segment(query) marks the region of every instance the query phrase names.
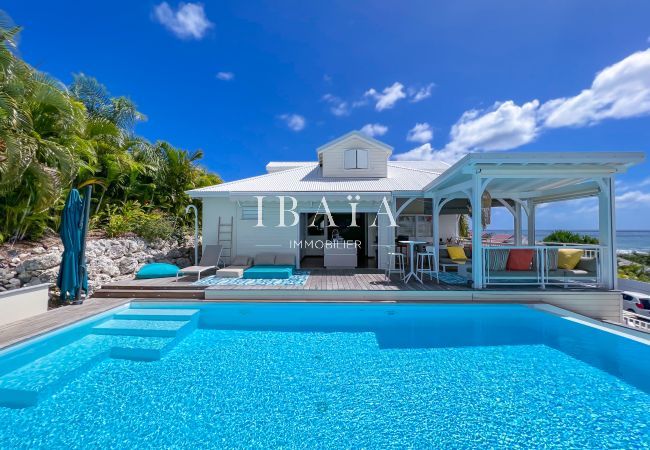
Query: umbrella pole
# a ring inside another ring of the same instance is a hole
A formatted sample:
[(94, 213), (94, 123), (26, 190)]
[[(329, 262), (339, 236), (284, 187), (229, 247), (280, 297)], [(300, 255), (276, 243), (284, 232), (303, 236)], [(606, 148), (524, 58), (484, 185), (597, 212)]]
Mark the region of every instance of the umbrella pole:
[(87, 270), (85, 258), (86, 242), (86, 238), (88, 229), (90, 209), (91, 205), (92, 185), (88, 185), (85, 189), (81, 236), (81, 242), (78, 267), (79, 269), (79, 286), (76, 293), (74, 303), (82, 303), (81, 296), (81, 291), (85, 280)]

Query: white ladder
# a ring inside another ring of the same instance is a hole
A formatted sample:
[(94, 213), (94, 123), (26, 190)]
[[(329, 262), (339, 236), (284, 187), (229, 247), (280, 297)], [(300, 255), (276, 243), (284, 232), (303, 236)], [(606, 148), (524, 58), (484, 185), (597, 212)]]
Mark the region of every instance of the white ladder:
[(229, 222), (222, 221), (221, 217), (218, 218), (218, 225), (217, 244), (222, 246), (221, 261), (223, 261), (224, 266), (231, 263), (232, 255), (232, 248), (233, 226), (233, 217), (231, 216)]

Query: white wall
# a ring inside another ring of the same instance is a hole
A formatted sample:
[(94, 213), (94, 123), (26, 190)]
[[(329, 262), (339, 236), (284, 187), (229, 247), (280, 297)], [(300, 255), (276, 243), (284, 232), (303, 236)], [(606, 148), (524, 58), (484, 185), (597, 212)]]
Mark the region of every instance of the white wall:
[(459, 215), (441, 215), (439, 219), (439, 235), (441, 239), (445, 242), (449, 238), (453, 238), (458, 237), (458, 225)]
[(31, 317), (47, 312), (48, 306), (48, 295), (49, 283), (36, 285), (12, 290), (0, 293), (0, 326)]
[[(322, 168), (323, 176), (328, 177), (387, 177), (387, 162), (390, 152), (384, 148), (369, 144), (369, 142), (354, 136), (347, 138), (323, 150), (322, 155)], [(345, 169), (344, 162), (344, 152), (349, 149), (364, 149), (368, 150), (368, 169)]]

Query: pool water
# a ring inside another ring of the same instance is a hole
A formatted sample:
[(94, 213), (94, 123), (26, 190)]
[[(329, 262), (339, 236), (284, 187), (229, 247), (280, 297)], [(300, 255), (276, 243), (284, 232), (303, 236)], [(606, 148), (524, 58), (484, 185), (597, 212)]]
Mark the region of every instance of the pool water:
[(233, 304), (208, 307), (201, 311), (198, 326), (158, 360), (144, 361), (104, 358), (35, 406), (23, 408), (0, 408), (0, 448), (127, 448), (142, 447), (189, 448), (224, 447), (496, 447), (625, 448), (650, 446), (650, 346), (521, 306), (411, 306), (241, 305)]

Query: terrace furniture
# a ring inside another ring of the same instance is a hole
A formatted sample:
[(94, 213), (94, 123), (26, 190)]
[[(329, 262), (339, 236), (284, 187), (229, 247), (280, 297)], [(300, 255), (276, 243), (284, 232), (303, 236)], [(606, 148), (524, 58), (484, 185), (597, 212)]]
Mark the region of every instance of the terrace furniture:
[(197, 281), (200, 280), (201, 273), (212, 270), (212, 269), (216, 270), (220, 262), (221, 256), (223, 249), (224, 248), (220, 245), (209, 244), (205, 246), (199, 265), (184, 268), (177, 272), (176, 277), (177, 282), (180, 275), (197, 275)]
[[(544, 286), (550, 284), (567, 286), (572, 283), (581, 284), (599, 284), (601, 279), (600, 272), (600, 246), (585, 246), (568, 248), (541, 246), (522, 246), (520, 247), (490, 247), (484, 248), (484, 271), (486, 285), (530, 284)], [(510, 258), (512, 252), (520, 252), (524, 250), (532, 252), (532, 256), (525, 265), (524, 270), (520, 270), (523, 266), (514, 269)]]
[(453, 262), (448, 262), (440, 264), (442, 272), (447, 272), (447, 268), (455, 267), (458, 275), (464, 276), (468, 276), (468, 261), (462, 261), (458, 260), (457, 262), (451, 261)]
[(324, 267), (329, 268), (357, 268), (357, 246), (345, 245), (345, 242), (332, 241), (332, 245), (324, 247)]
[(295, 259), (294, 255), (286, 254), (263, 253), (256, 256), (254, 260), (254, 265), (243, 272), (243, 279), (287, 279), (291, 277), (295, 268)]
[(414, 246), (427, 243), (425, 241), (403, 240), (405, 241), (399, 241), (400, 243), (408, 245), (409, 265), (409, 271), (404, 278), (404, 282), (407, 284), (411, 277), (413, 277), (422, 283), (422, 281), (416, 272), (416, 268), (414, 254)]
[[(439, 248), (438, 262), (444, 270), (443, 264), (449, 267), (458, 266), (463, 258), (452, 258), (449, 253), (448, 248)], [(465, 256), (464, 261), (467, 267), (471, 267), (472, 263), (471, 254), (469, 248), (463, 248), (463, 252)]]
[(402, 280), (405, 276), (405, 267), (404, 254), (400, 252), (388, 252), (388, 264), (385, 270), (385, 275), (389, 280), (392, 273), (399, 273)]
[(425, 252), (421, 252), (417, 254), (417, 272), (421, 277), (421, 283), (424, 278), (425, 273), (426, 275), (427, 273), (432, 281), (434, 274), (438, 283), (439, 283), (439, 273), (437, 261), (437, 256), (433, 249), (434, 248), (427, 247)]
[(221, 269), (216, 272), (216, 277), (223, 278), (242, 278), (245, 270), (251, 267), (252, 258), (248, 256), (237, 256), (232, 260), (232, 264)]

